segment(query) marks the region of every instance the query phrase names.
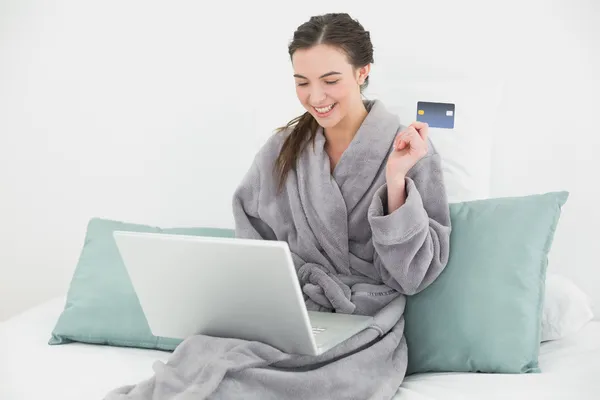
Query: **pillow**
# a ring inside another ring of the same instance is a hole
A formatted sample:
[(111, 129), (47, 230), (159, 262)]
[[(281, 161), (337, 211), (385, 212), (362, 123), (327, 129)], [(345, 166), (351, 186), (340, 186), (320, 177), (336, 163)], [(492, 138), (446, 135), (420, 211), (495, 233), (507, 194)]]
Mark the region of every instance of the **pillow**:
[(539, 372), (538, 358), (541, 335), (541, 323), (548, 256), (562, 209), (568, 198), (568, 192), (554, 192), (544, 194), (516, 197), (497, 198), (450, 204), (452, 228), (450, 240), (450, 256), (446, 268), (432, 284), (418, 294), (408, 297), (405, 312), (405, 333), (408, 346), (408, 374), (427, 372), (461, 372), (520, 373)]
[(546, 288), (542, 321), (542, 342), (561, 339), (577, 332), (594, 317), (591, 298), (571, 281), (565, 277), (554, 273), (548, 273), (546, 281)]
[(368, 97), (379, 98), (391, 112), (396, 113), (404, 125), (409, 125), (417, 118), (417, 101), (455, 103), (455, 122), (454, 129), (430, 128), (430, 138), (441, 156), (443, 173), (449, 201), (453, 203), (472, 200), (490, 198), (490, 183), (491, 179), (493, 126), (497, 116), (502, 94), (503, 85), (501, 81), (470, 79), (445, 79), (433, 78), (429, 79), (409, 74), (400, 74), (389, 80), (375, 80), (369, 84)]
[(88, 223), (84, 245), (67, 294), (66, 305), (58, 319), (49, 341), (51, 345), (69, 343), (74, 341), (87, 343), (166, 350), (172, 350), (182, 341), (169, 338), (156, 337), (152, 334), (122, 261), (112, 234), (117, 230), (141, 232), (159, 232), (205, 236), (234, 237), (234, 230), (211, 228), (179, 228), (163, 229), (155, 227), (95, 218)]

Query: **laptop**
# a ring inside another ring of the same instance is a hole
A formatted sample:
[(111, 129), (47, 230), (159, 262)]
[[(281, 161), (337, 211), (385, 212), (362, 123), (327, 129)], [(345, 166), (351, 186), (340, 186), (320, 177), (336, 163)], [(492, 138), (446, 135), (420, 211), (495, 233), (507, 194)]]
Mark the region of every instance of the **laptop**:
[(288, 244), (282, 241), (275, 241), (194, 236), (173, 234), (115, 231), (114, 238), (132, 284), (153, 335), (182, 340), (192, 335), (199, 334), (264, 342), (289, 354), (319, 355), (373, 324), (373, 317), (335, 313), (307, 311)]

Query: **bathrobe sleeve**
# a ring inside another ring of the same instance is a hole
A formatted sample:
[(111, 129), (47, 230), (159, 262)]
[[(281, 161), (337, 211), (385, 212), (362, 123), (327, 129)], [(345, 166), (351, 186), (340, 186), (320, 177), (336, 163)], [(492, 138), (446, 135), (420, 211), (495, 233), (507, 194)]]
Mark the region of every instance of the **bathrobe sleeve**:
[(258, 213), (259, 199), (261, 194), (260, 189), (261, 184), (260, 179), (260, 172), (257, 158), (255, 159), (248, 170), (234, 193), (232, 206), (235, 225), (235, 236), (239, 238), (262, 240), (276, 240), (276, 236), (272, 228), (261, 219)]
[(372, 232), (372, 239), (375, 250), (374, 265), (380, 274), (384, 283), (403, 294), (410, 295), (420, 292), (433, 282), (440, 274), (448, 263), (451, 226), (449, 207), (443, 179), (440, 156), (434, 149), (413, 167), (406, 178), (406, 201), (402, 206), (389, 215), (387, 211), (387, 184), (383, 185), (375, 194), (369, 208), (368, 217)]

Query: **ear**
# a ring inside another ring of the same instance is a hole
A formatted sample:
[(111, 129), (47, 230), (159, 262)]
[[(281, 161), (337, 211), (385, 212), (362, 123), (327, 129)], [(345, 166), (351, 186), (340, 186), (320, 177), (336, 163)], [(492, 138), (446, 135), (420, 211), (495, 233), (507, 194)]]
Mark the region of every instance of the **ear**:
[(371, 69), (371, 65), (367, 64), (357, 70), (357, 81), (359, 85), (365, 84), (364, 83), (366, 79), (369, 75)]

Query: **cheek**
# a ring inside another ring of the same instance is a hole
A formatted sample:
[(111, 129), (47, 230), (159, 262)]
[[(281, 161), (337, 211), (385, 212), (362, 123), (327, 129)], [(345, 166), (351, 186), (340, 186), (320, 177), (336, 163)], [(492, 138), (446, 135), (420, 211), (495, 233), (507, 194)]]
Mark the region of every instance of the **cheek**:
[(350, 93), (350, 88), (346, 85), (342, 84), (338, 84), (330, 87), (328, 91), (329, 96), (337, 101), (343, 102), (349, 95)]
[(308, 101), (309, 94), (308, 90), (304, 87), (297, 86), (296, 89), (296, 93), (297, 97), (302, 104), (306, 104)]

